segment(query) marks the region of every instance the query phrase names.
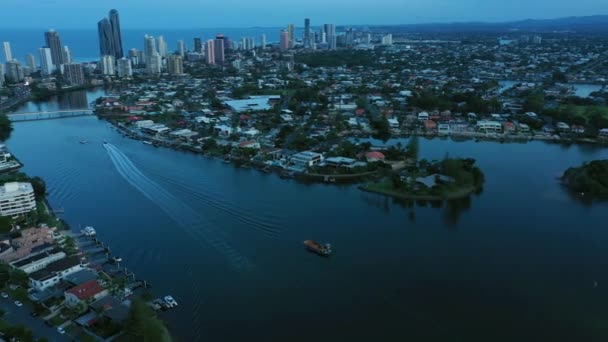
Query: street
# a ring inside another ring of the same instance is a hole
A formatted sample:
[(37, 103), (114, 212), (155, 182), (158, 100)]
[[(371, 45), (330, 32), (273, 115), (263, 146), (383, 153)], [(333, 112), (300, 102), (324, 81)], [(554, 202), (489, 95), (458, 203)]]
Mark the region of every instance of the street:
[(29, 316), (32, 310), (30, 306), (26, 304), (20, 307), (16, 306), (13, 299), (9, 298), (0, 298), (0, 308), (6, 311), (4, 319), (13, 325), (21, 324), (32, 331), (35, 338), (46, 337), (50, 342), (69, 341), (73, 340), (67, 334), (63, 335), (59, 334), (56, 327), (50, 327), (44, 324), (42, 318)]

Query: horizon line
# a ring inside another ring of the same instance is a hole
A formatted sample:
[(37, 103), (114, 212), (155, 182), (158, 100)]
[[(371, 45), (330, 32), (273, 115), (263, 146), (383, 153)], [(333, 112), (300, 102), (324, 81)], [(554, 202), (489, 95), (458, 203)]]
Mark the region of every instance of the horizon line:
[[(359, 24), (345, 24), (325, 23), (328, 24), (333, 24), (337, 26), (364, 27), (388, 27), (395, 26), (440, 25), (471, 24), (486, 24), (490, 25), (515, 23), (527, 21), (542, 21), (559, 20), (577, 18), (604, 17), (608, 17), (608, 14), (597, 14), (581, 16), (569, 16), (546, 18), (541, 19), (537, 18), (527, 18), (497, 21), (469, 20), (457, 21), (433, 21), (413, 23)], [(272, 29), (283, 28), (289, 24), (282, 26), (273, 25), (269, 26), (247, 26), (243, 27), (229, 26), (203, 27), (175, 27), (165, 28), (161, 27), (157, 28), (145, 27), (123, 27), (122, 30), (165, 30), (169, 31), (184, 30), (196, 30), (219, 29)], [(59, 30), (89, 30), (98, 31), (93, 27), (67, 27), (61, 28), (56, 26), (52, 29)], [(25, 28), (3, 27), (0, 26), (0, 30), (10, 29), (15, 30), (49, 30), (49, 28)], [(324, 24), (310, 25), (316, 28)], [(294, 26), (297, 28), (304, 28), (304, 26)]]

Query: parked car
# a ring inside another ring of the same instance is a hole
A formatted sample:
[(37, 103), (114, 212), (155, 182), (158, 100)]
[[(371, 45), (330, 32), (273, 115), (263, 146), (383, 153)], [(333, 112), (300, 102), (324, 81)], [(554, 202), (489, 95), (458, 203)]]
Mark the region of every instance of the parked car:
[(61, 334), (65, 334), (66, 332), (64, 328), (60, 327), (58, 327), (57, 330), (58, 333)]
[(2, 298), (8, 298), (9, 297), (7, 293), (6, 292), (2, 292), (0, 295)]
[(14, 302), (15, 305), (19, 307), (23, 306), (23, 303), (17, 300), (17, 301)]

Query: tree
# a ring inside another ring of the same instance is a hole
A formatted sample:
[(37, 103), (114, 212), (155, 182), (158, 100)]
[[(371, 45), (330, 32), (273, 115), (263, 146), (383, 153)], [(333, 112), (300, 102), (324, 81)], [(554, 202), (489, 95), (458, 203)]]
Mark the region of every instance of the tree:
[(0, 141), (6, 141), (10, 136), (13, 130), (12, 123), (9, 118), (5, 115), (0, 115)]
[(65, 239), (63, 246), (64, 251), (70, 256), (76, 254), (77, 250), (76, 244), (74, 238), (69, 236), (68, 235)]
[(385, 117), (382, 117), (372, 122), (373, 127), (376, 131), (374, 135), (373, 136), (374, 138), (379, 139), (385, 142), (389, 140), (391, 137), (390, 127), (388, 121)]
[(150, 307), (142, 300), (138, 298), (132, 301), (128, 319), (125, 324), (125, 331), (128, 336), (134, 340), (152, 342), (169, 342), (172, 340), (167, 330), (162, 321), (160, 321)]
[(23, 287), (27, 287), (28, 285), (29, 278), (27, 274), (23, 271), (19, 269), (13, 269), (9, 271), (10, 283), (14, 284), (15, 285), (19, 285)]
[(42, 200), (45, 197), (46, 193), (46, 184), (42, 178), (38, 177), (33, 177), (30, 181), (32, 185), (35, 195), (38, 200)]
[(4, 216), (0, 216), (0, 233), (7, 233), (11, 231), (13, 222), (12, 223), (12, 219), (9, 217)]
[(418, 160), (419, 154), (419, 145), (418, 136), (414, 135), (410, 139), (407, 145), (407, 149), (406, 156), (411, 159)]

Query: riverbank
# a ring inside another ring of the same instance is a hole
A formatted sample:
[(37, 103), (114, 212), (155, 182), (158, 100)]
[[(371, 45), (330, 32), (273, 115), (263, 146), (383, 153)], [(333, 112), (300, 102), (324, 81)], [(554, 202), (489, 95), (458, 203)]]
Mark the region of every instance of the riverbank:
[(452, 200), (466, 198), (479, 191), (480, 188), (471, 186), (454, 191), (439, 195), (418, 195), (405, 193), (396, 189), (392, 189), (385, 184), (379, 183), (368, 183), (358, 187), (358, 189), (365, 192), (378, 194), (402, 200), (412, 200), (416, 201), (420, 200), (429, 201), (437, 201)]

